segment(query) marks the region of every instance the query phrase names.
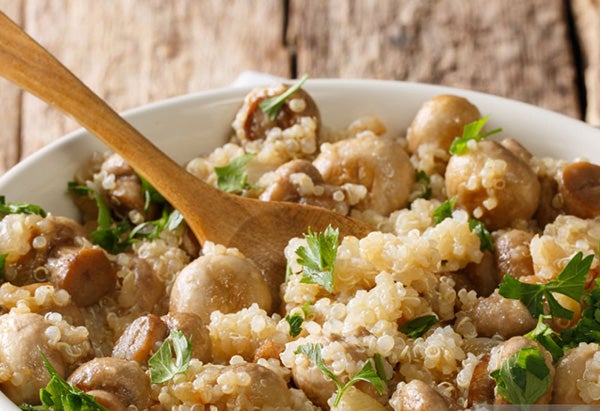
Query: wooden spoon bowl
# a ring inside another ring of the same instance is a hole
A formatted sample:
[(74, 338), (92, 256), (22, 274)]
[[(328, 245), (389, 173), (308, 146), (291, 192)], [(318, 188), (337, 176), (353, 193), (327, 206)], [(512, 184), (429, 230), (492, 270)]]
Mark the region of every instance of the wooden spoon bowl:
[(365, 236), (372, 229), (361, 222), (321, 208), (282, 202), (265, 202), (228, 194), (196, 178), (162, 152), (104, 102), (53, 56), (0, 11), (0, 74), (16, 84), (69, 115), (116, 152), (141, 175), (151, 183), (184, 217), (187, 224), (202, 244), (207, 240), (230, 247), (236, 247), (260, 267), (271, 289), (275, 301), (279, 301), (279, 287), (285, 277), (285, 260), (283, 249), (292, 237), (302, 236), (310, 226), (312, 231), (322, 231), (329, 225), (339, 229), (341, 235)]

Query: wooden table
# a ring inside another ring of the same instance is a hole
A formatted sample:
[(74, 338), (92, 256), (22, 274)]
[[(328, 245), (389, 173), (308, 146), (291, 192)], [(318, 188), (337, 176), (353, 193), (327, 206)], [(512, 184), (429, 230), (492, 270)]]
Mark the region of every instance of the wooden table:
[[(293, 78), (306, 72), (312, 77), (393, 79), (441, 84), (483, 91), (539, 105), (600, 126), (600, 0), (329, 0), (0, 0), (0, 9), (20, 24), (117, 110), (123, 110), (168, 97), (211, 88), (228, 86), (242, 70), (257, 70)], [(0, 173), (41, 147), (78, 127), (76, 123), (0, 78)]]

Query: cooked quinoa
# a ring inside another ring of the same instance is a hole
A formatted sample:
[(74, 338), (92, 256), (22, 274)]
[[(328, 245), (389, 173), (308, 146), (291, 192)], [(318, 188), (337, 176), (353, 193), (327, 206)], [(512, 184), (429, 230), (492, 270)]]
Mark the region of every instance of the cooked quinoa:
[[(4, 255), (4, 282), (0, 287), (0, 388), (14, 403), (40, 404), (39, 392), (50, 380), (40, 350), (59, 375), (110, 409), (189, 410), (413, 410), (470, 409), (481, 403), (500, 404), (510, 402), (500, 389), (497, 373), (513, 354), (533, 349), (547, 365), (549, 384), (532, 403), (600, 404), (600, 341), (592, 339), (566, 344), (559, 358), (553, 358), (546, 345), (526, 335), (539, 323), (523, 301), (503, 295), (502, 286), (506, 274), (525, 284), (546, 284), (557, 279), (576, 255), (592, 256), (585, 274), (585, 289), (590, 293), (596, 286), (600, 237), (600, 212), (597, 204), (582, 204), (566, 175), (570, 167), (580, 167), (584, 175), (600, 176), (599, 166), (536, 156), (513, 140), (469, 139), (464, 152), (457, 155), (449, 145), (467, 124), (482, 117), (473, 104), (458, 96), (439, 96), (425, 103), (406, 132), (393, 134), (375, 114), (359, 118), (340, 131), (322, 124), (317, 105), (305, 90), (295, 90), (272, 119), (258, 107), (261, 101), (283, 94), (289, 86), (279, 85), (250, 91), (232, 122), (232, 136), (223, 145), (186, 163), (187, 170), (203, 181), (219, 187), (219, 171), (247, 155), (246, 162), (238, 171), (245, 181), (234, 193), (267, 201), (291, 201), (328, 208), (370, 224), (372, 232), (363, 238), (339, 237), (331, 265), (321, 269), (331, 274), (330, 286), (307, 276), (301, 250), (311, 249), (321, 232), (291, 239), (283, 252), (287, 261), (285, 280), (273, 296), (259, 268), (238, 250), (209, 242), (199, 245), (184, 223), (171, 224), (178, 214), (150, 193), (132, 169), (112, 153), (96, 154), (73, 177), (81, 192), (73, 198), (82, 211), (81, 223), (50, 215), (6, 213), (0, 221), (0, 254)], [(186, 366), (159, 382), (152, 371), (157, 352), (173, 343), (177, 331), (183, 333), (190, 353)], [(571, 319), (543, 317), (541, 322), (563, 337), (575, 328), (591, 301), (553, 293), (560, 306), (574, 312)], [(117, 234), (110, 248), (97, 239), (102, 228)], [(102, 226), (98, 213), (102, 204), (111, 211), (111, 227)], [(354, 377), (370, 367), (373, 373), (357, 382)], [(428, 320), (428, 324), (414, 332), (415, 323)], [(114, 231), (125, 221), (124, 231)]]

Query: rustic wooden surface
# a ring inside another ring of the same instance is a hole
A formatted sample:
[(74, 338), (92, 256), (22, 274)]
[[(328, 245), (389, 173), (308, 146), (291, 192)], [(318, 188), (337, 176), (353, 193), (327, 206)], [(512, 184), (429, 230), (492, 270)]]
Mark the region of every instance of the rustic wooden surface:
[[(488, 92), (531, 103), (600, 125), (600, 0), (377, 0), (231, 0), (0, 0), (0, 9), (20, 24), (118, 111), (176, 95), (229, 85), (242, 70), (259, 70), (290, 78), (306, 72), (313, 77), (368, 78), (404, 80), (456, 86)], [(0, 78), (0, 173), (41, 147), (78, 127), (72, 120)]]

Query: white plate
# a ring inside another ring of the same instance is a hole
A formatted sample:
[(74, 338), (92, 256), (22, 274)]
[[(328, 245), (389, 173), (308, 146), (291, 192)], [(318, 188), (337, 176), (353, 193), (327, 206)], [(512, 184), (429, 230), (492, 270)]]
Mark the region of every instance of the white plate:
[[(569, 160), (582, 157), (600, 164), (600, 131), (580, 121), (523, 103), (481, 93), (438, 86), (399, 82), (368, 80), (308, 80), (304, 88), (310, 92), (320, 108), (324, 126), (335, 128), (345, 127), (357, 117), (369, 114), (377, 114), (391, 132), (401, 132), (406, 129), (421, 104), (437, 94), (452, 93), (466, 97), (479, 108), (482, 115), (490, 115), (489, 128), (502, 127), (504, 131), (499, 137), (514, 137), (536, 155), (560, 157)], [(231, 130), (230, 124), (248, 89), (236, 87), (188, 95), (145, 106), (126, 113), (125, 117), (160, 148), (177, 161), (183, 163), (224, 143)], [(75, 171), (93, 151), (106, 150), (105, 146), (84, 130), (78, 130), (43, 148), (20, 163), (0, 178), (0, 194), (5, 195), (7, 200), (37, 204), (56, 215), (77, 216), (77, 212), (66, 193), (67, 182), (71, 180)], [(0, 392), (0, 410), (17, 409)]]

